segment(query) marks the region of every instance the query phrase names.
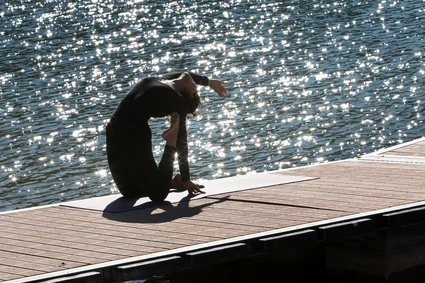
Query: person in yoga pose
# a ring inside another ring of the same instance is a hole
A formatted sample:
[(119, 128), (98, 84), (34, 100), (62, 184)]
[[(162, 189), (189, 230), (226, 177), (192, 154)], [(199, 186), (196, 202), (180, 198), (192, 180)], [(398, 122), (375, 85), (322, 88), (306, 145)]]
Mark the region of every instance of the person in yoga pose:
[[(222, 81), (213, 79), (190, 72), (185, 72), (165, 75), (161, 77), (148, 77), (138, 82), (123, 99), (115, 110), (106, 127), (106, 151), (111, 174), (118, 189), (124, 197), (142, 197), (147, 196), (154, 202), (164, 201), (172, 187), (178, 190), (186, 190), (191, 194), (203, 193), (203, 186), (193, 183), (190, 178), (188, 159), (188, 150), (186, 120), (189, 115), (194, 115), (196, 110), (200, 105), (200, 99), (196, 85), (209, 86), (222, 97), (227, 97), (227, 92)], [(162, 137), (166, 143), (159, 165), (155, 162), (152, 150), (152, 133), (147, 121), (153, 117), (165, 117), (171, 115), (170, 128), (163, 133)], [(173, 178), (173, 167), (176, 151), (180, 173)]]

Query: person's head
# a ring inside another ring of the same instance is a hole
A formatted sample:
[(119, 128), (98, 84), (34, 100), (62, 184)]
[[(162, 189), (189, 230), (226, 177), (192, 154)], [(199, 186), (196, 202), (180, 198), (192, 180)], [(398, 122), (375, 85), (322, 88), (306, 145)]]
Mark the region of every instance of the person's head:
[(192, 78), (188, 72), (184, 72), (179, 78), (181, 82), (181, 86), (179, 92), (181, 95), (187, 98), (189, 104), (188, 111), (189, 109), (188, 114), (195, 116), (195, 112), (199, 106), (201, 106), (200, 96), (199, 95), (196, 83), (194, 82)]

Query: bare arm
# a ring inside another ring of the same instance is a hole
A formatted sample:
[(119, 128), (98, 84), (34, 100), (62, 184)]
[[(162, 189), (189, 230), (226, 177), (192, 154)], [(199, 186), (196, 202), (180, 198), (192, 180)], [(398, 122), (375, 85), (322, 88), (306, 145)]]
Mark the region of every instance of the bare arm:
[(228, 95), (225, 86), (224, 87), (225, 82), (218, 80), (214, 79), (210, 79), (209, 81), (209, 85), (215, 92), (219, 94), (219, 96), (224, 98), (225, 97)]
[[(206, 76), (202, 76), (191, 72), (188, 72), (196, 84), (199, 85), (208, 86), (212, 89), (217, 93), (218, 93), (220, 97), (225, 97), (228, 95), (225, 86), (225, 82), (215, 79), (210, 79)], [(182, 73), (173, 73), (162, 76), (165, 79), (169, 79), (169, 80), (178, 78)]]

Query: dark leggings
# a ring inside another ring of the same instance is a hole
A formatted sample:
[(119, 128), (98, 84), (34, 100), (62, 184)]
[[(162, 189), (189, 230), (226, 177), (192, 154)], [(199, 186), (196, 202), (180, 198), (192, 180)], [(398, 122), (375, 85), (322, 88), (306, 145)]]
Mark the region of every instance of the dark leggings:
[(119, 125), (109, 122), (106, 128), (106, 139), (108, 163), (113, 178), (118, 189), (124, 197), (141, 197), (148, 196), (151, 200), (156, 202), (163, 201), (167, 196), (171, 187), (171, 183), (173, 175), (173, 167), (176, 149), (172, 146), (168, 145), (165, 146), (162, 158), (158, 167), (155, 161), (152, 151), (151, 131), (147, 123), (141, 132), (133, 132), (121, 129)]

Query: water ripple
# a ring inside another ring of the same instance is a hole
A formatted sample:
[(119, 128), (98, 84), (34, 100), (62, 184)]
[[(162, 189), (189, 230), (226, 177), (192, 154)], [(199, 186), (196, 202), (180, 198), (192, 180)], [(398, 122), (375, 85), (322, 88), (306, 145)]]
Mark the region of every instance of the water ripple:
[[(109, 117), (121, 99), (138, 80), (146, 76), (187, 69), (227, 81), (230, 97), (223, 101), (207, 88), (200, 87), (204, 106), (199, 116), (189, 122), (191, 172), (194, 179), (209, 179), (292, 167), (353, 157), (384, 147), (423, 136), (424, 88), (425, 65), (424, 61), (425, 11), (420, 0), (396, 1), (354, 1), (350, 2), (300, 1), (266, 3), (259, 1), (199, 2), (175, 1), (138, 1), (94, 0), (83, 4), (56, 0), (42, 2), (20, 1), (0, 4), (0, 54), (3, 59), (0, 64), (0, 134), (0, 211), (116, 193), (106, 162), (104, 130)], [(168, 119), (155, 119), (150, 123), (153, 129), (155, 158), (159, 159), (164, 145), (160, 135), (168, 125)]]

